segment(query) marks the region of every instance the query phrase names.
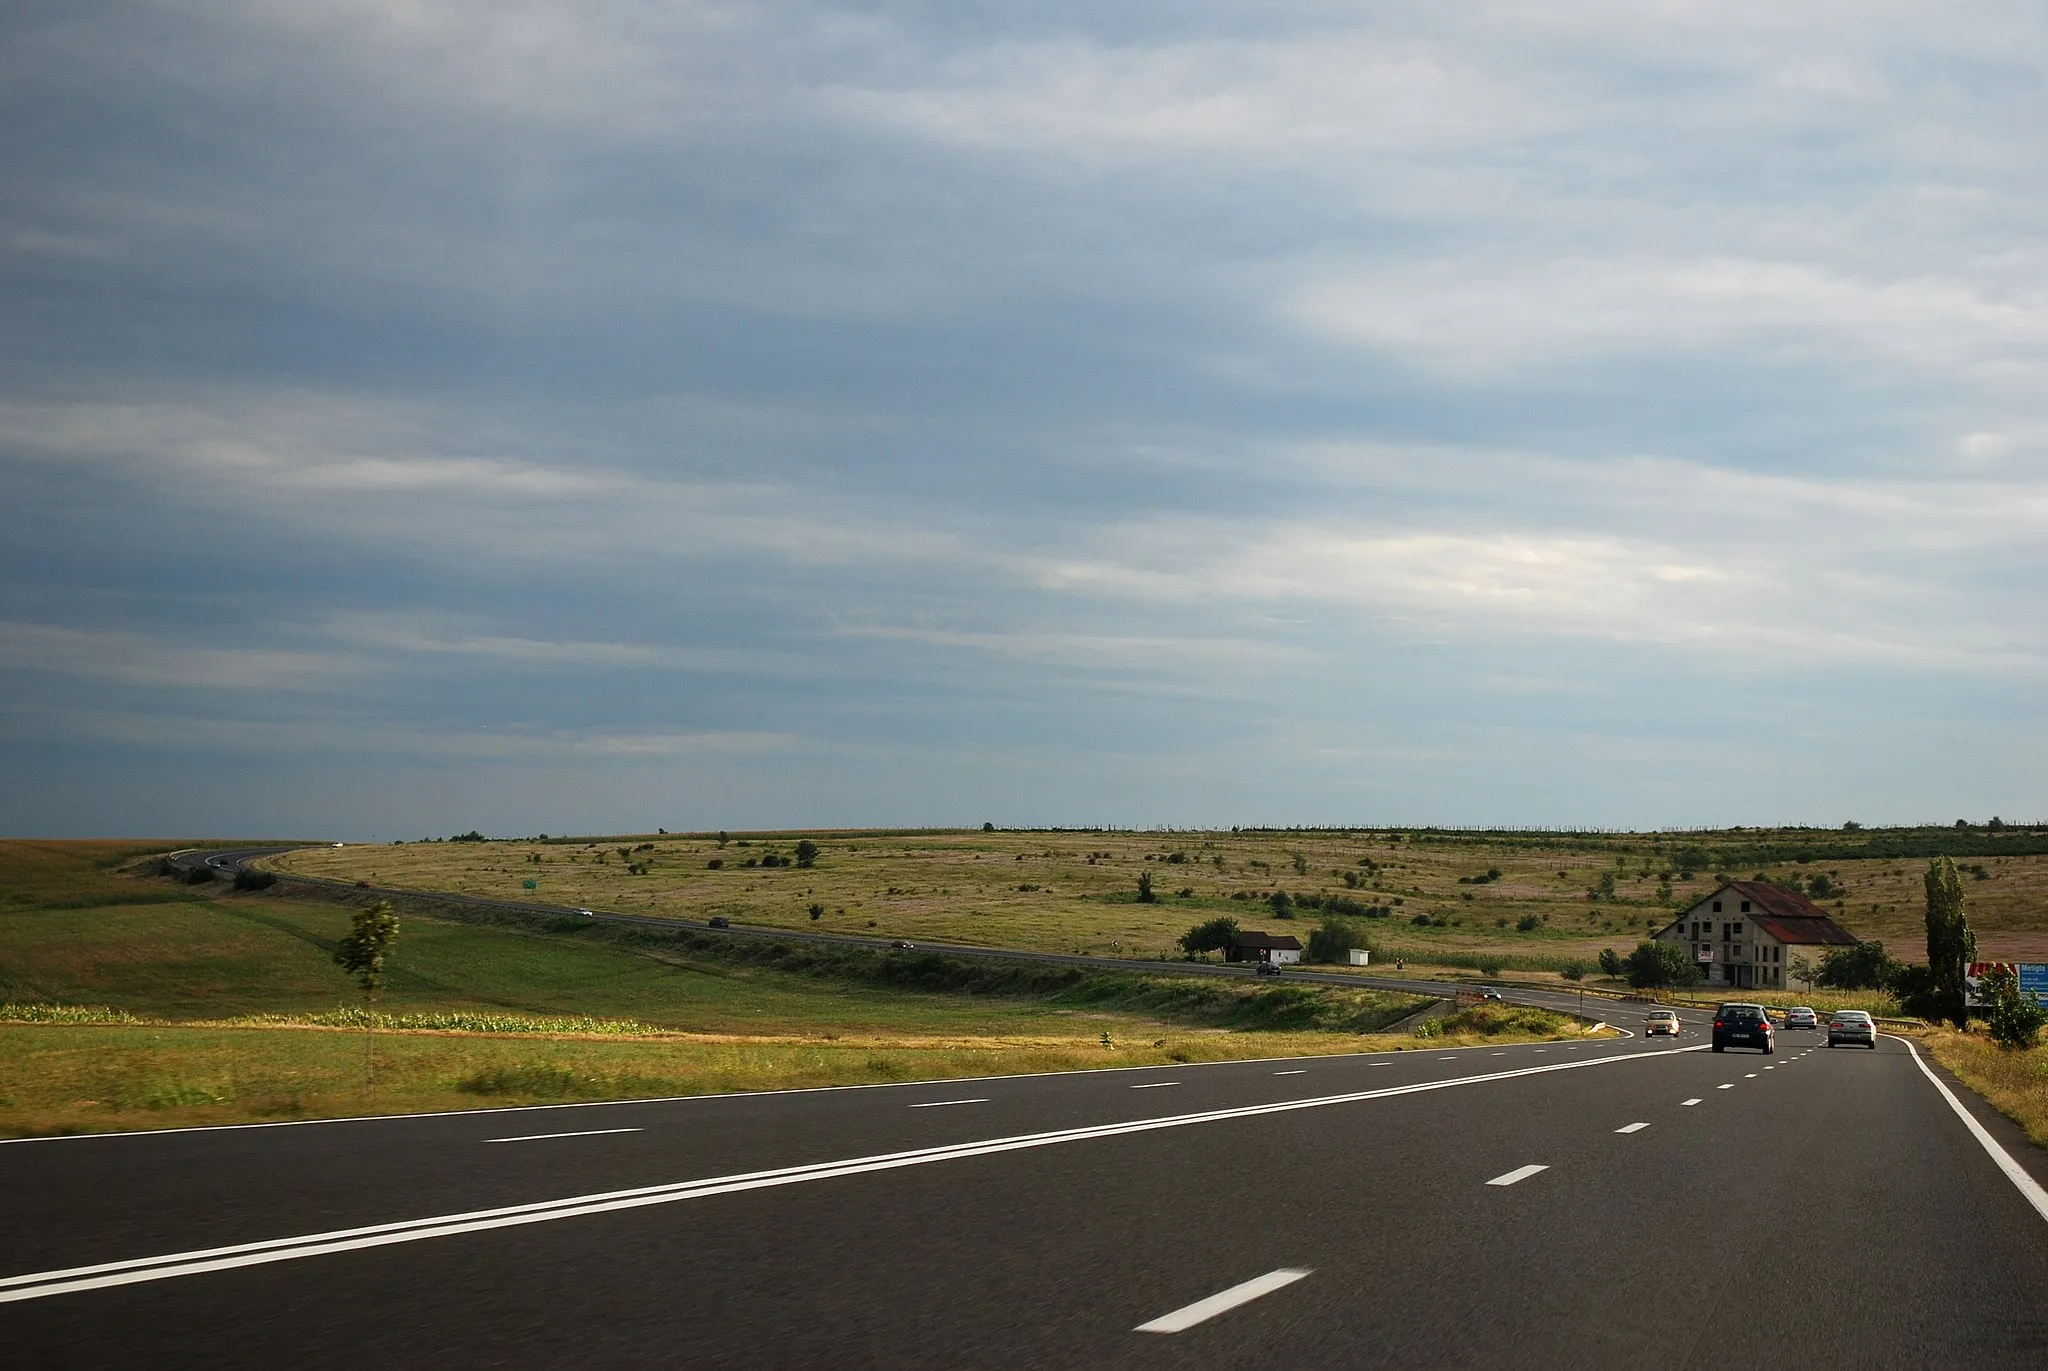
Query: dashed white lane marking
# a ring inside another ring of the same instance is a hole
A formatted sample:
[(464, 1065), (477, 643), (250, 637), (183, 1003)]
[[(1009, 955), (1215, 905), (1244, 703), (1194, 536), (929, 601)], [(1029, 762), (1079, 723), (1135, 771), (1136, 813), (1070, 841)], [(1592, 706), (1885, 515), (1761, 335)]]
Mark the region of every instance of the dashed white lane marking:
[[(599, 1193), (533, 1203), (113, 1261), (78, 1267), (0, 1276), (0, 1304), (266, 1264), (673, 1203), (691, 1202), (723, 1195), (1107, 1138), (1455, 1089), (1643, 1059), (1633, 1055), (1527, 1067), (1312, 1098), (1081, 1127)], [(1668, 1056), (1703, 1050), (1697, 1046), (1671, 1049)]]
[(909, 1104), (909, 1108), (919, 1109), (976, 1104), (990, 1102), (988, 1097), (935, 1101)]
[(1287, 1076), (1299, 1074), (1306, 1074), (1306, 1069), (1291, 1069), (1271, 1073), (1276, 1076)]
[(1493, 1057), (1503, 1057), (1508, 1054), (1504, 1052), (1494, 1052), (1489, 1055)]
[(1133, 1085), (1129, 1088), (1139, 1090), (1170, 1087), (1179, 1085), (1180, 1081), (1164, 1081), (1160, 1082), (1145, 1083)]
[(1513, 1185), (1550, 1168), (1543, 1164), (1532, 1164), (1523, 1166), (1487, 1181), (1488, 1186), (1504, 1187)]
[(1754, 1079), (1758, 1078), (1758, 1073), (1746, 1073), (1745, 1079)]
[(1448, 1054), (1439, 1057), (1437, 1060), (1452, 1060), (1456, 1059), (1456, 1054)]
[(503, 1143), (563, 1138), (595, 1136), (606, 1134), (625, 1133), (644, 1131), (640, 1128), (632, 1127), (543, 1134), (486, 1139), (486, 1143)]
[(1139, 1325), (1134, 1331), (1165, 1334), (1178, 1333), (1237, 1307), (1286, 1287), (1312, 1274), (1310, 1270), (1283, 1268), (1267, 1273)]
[(1651, 1125), (1647, 1122), (1636, 1122), (1613, 1130), (1619, 1134), (1632, 1134), (1646, 1129)]
[(1692, 1098), (1681, 1102), (1681, 1107), (1686, 1107), (1695, 1106), (1703, 1102), (1701, 1098)]
[(1734, 1088), (1734, 1083), (1724, 1083), (1716, 1087), (1717, 1089), (1726, 1090)]

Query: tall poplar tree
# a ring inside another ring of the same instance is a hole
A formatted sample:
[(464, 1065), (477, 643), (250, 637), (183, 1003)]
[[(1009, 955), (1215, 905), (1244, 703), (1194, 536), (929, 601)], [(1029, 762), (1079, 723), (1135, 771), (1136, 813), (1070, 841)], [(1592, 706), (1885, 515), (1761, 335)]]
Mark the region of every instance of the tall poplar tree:
[(1947, 1018), (1959, 1028), (1966, 1024), (1965, 979), (1968, 966), (1976, 960), (1976, 939), (1964, 911), (1964, 893), (1958, 870), (1951, 858), (1944, 856), (1931, 860), (1925, 878), (1928, 963), (1934, 986), (1934, 997), (1939, 1016)]

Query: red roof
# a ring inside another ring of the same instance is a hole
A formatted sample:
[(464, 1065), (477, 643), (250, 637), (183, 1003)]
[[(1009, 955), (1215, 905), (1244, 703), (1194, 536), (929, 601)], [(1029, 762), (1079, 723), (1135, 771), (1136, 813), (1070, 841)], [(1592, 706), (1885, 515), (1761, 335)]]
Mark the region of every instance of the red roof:
[(1303, 945), (1292, 935), (1272, 935), (1256, 931), (1239, 933), (1237, 941), (1239, 947), (1300, 951)]
[(1716, 890), (1711, 898), (1731, 892), (1752, 904), (1747, 917), (1758, 927), (1782, 943), (1797, 945), (1855, 945), (1860, 941), (1838, 924), (1821, 908), (1799, 893), (1765, 882), (1746, 881), (1729, 883)]

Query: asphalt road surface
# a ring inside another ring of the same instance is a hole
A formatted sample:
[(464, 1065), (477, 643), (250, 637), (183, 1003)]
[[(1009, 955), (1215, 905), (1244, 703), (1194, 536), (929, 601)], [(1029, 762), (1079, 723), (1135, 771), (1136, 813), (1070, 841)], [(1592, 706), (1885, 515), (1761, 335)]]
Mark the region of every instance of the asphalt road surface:
[(2048, 1206), (2038, 1154), (1966, 1094), (1955, 1105), (1902, 1041), (1829, 1052), (1819, 1034), (1782, 1033), (1776, 1055), (1706, 1052), (1697, 1013), (1682, 1038), (1446, 1049), (719, 1097), (28, 1141), (0, 1145), (0, 1194), (6, 1195), (0, 1341), (8, 1366), (705, 1367), (1944, 1366), (2048, 1361)]

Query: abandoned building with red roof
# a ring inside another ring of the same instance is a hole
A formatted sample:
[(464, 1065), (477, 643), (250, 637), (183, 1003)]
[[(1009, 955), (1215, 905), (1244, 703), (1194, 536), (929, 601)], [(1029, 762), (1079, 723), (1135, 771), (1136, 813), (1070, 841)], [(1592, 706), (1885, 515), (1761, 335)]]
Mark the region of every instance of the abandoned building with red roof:
[(1807, 988), (1792, 975), (1791, 959), (1803, 950), (1810, 955), (1829, 948), (1855, 945), (1859, 941), (1805, 896), (1766, 882), (1746, 881), (1725, 883), (1654, 935), (1655, 940), (1680, 945), (1705, 974), (1708, 985), (1731, 988), (1780, 989)]

